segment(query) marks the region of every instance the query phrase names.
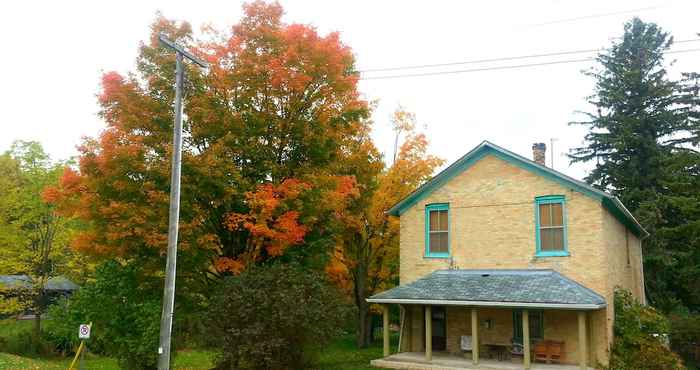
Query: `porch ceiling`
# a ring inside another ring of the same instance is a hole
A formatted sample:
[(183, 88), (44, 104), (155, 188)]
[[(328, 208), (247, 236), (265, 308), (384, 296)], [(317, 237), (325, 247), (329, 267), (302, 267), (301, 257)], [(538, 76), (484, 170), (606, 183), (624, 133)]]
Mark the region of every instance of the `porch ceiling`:
[(491, 306), (533, 308), (548, 308), (590, 310), (600, 309), (607, 305), (604, 298), (590, 289), (553, 270), (522, 269), (524, 270), (439, 270), (409, 284), (402, 285), (370, 297), (367, 301), (373, 303), (423, 304), (438, 305)]

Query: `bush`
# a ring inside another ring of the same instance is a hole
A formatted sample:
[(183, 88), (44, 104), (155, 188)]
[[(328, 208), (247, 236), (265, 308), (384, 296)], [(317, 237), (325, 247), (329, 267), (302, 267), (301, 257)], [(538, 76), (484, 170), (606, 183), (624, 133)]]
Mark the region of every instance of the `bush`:
[(85, 285), (69, 299), (62, 301), (50, 308), (49, 313), (54, 322), (48, 327), (46, 336), (60, 350), (69, 351), (77, 346), (79, 342), (77, 332), (79, 324), (93, 322), (91, 338), (87, 344), (92, 352), (106, 354), (117, 358), (121, 367), (128, 369), (151, 369), (156, 367), (160, 316), (160, 288), (162, 280), (143, 274), (134, 265), (123, 265), (114, 261), (109, 261), (97, 268), (95, 281)]
[(5, 337), (0, 338), (0, 352), (4, 352), (22, 356), (33, 357), (52, 355), (52, 344), (40, 338), (36, 338), (34, 334), (31, 330), (27, 330), (9, 335)]
[(276, 265), (269, 267), (257, 267), (244, 272), (239, 276), (227, 278), (223, 281), (212, 300), (207, 315), (207, 325), (212, 342), (221, 353), (217, 360), (217, 369), (304, 369), (315, 361), (314, 355), (318, 349), (340, 334), (348, 313), (348, 304), (326, 280), (324, 275), (299, 269), (285, 265)]
[(700, 345), (700, 314), (695, 314), (688, 312), (677, 312), (671, 315), (671, 340), (672, 348), (689, 360), (693, 361), (696, 357), (697, 346)]
[(608, 370), (676, 370), (685, 369), (680, 358), (662, 343), (663, 337), (669, 333), (670, 327), (668, 319), (651, 307), (643, 305), (636, 301), (628, 290), (616, 290), (614, 301), (615, 314), (614, 331), (615, 336)]

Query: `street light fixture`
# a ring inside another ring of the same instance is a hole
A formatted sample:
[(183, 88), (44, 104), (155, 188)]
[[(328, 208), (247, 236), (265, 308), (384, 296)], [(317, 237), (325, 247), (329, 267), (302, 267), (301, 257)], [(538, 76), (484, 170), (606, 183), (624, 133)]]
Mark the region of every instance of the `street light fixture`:
[(183, 57), (188, 59), (203, 68), (208, 68), (208, 64), (188, 52), (161, 33), (158, 40), (176, 52), (176, 68), (174, 126), (173, 148), (172, 156), (168, 240), (166, 271), (162, 314), (160, 328), (158, 370), (169, 370), (170, 366), (172, 319), (174, 308), (174, 300), (176, 271), (177, 245), (179, 218), (182, 145), (182, 90), (184, 73), (183, 66)]

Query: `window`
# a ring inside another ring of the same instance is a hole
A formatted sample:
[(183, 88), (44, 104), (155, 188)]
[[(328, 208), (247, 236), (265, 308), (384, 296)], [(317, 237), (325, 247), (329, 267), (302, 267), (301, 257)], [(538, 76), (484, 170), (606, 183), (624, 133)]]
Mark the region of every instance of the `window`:
[(567, 246), (565, 202), (564, 196), (545, 196), (536, 198), (536, 232), (537, 256), (568, 256)]
[[(528, 315), (529, 323), (529, 336), (531, 340), (540, 340), (544, 339), (543, 311), (541, 310), (531, 310)], [(522, 314), (522, 310), (513, 310), (513, 338), (518, 343), (522, 343), (523, 337)]]
[(449, 204), (432, 204), (427, 206), (426, 207), (426, 257), (433, 257), (444, 258), (449, 257)]

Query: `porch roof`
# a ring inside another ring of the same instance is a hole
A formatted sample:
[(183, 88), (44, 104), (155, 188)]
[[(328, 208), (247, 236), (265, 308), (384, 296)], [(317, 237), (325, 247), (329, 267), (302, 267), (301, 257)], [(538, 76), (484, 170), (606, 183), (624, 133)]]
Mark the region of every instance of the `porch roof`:
[(544, 269), (496, 270), (439, 270), (408, 284), (402, 285), (375, 295), (366, 300), (371, 303), (421, 304), (440, 305), (488, 306), (531, 308), (550, 308), (592, 310), (606, 307), (606, 302), (604, 298), (590, 289), (553, 270)]

